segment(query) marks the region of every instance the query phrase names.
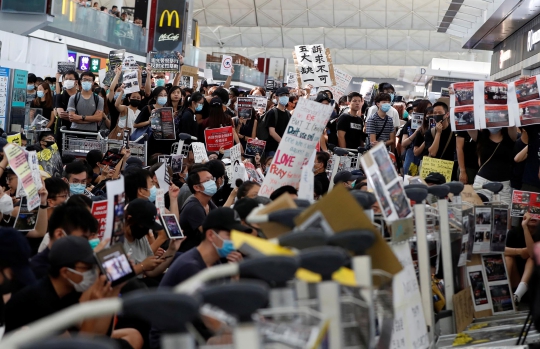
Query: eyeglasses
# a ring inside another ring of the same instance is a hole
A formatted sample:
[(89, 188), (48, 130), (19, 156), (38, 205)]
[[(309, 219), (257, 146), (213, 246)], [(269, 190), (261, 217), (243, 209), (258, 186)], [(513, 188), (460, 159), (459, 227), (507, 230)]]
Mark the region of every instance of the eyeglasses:
[(94, 82), (94, 80), (86, 79), (81, 79), (82, 82)]

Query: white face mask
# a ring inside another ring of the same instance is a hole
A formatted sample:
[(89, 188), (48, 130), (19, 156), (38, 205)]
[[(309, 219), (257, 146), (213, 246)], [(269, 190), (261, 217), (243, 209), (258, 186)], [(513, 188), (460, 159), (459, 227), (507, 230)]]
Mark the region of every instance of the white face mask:
[(8, 194), (4, 194), (1, 198), (0, 196), (0, 211), (2, 214), (9, 215), (12, 213), (14, 207), (13, 205), (13, 201), (9, 195)]
[(68, 278), (67, 280), (72, 284), (77, 292), (83, 292), (87, 290), (93, 285), (96, 280), (98, 276), (96, 270), (92, 269), (82, 273), (70, 268), (68, 268), (69, 271), (83, 277), (83, 280), (79, 283), (77, 284)]
[(67, 89), (72, 89), (75, 85), (75, 81), (70, 80), (66, 80), (64, 83), (64, 87)]

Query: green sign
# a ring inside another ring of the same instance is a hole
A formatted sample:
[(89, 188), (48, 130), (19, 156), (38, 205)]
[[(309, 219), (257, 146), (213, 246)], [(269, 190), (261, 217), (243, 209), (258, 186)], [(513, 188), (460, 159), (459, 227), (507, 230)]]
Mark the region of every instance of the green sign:
[(95, 73), (99, 72), (100, 68), (100, 63), (101, 59), (97, 58), (91, 58), (90, 71)]

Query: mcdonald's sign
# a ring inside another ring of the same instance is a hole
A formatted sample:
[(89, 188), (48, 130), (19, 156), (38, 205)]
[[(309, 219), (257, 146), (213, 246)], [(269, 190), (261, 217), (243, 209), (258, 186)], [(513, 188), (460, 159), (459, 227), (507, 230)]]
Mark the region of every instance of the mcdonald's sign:
[(186, 27), (184, 22), (187, 17), (186, 11), (186, 0), (158, 0), (156, 11), (154, 36), (153, 39), (153, 51), (175, 51), (182, 52), (183, 42), (185, 37)]

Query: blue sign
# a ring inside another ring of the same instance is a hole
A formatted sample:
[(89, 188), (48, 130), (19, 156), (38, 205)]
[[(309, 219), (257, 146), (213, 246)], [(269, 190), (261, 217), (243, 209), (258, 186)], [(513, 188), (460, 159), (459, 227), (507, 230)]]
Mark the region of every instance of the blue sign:
[(9, 94), (9, 81), (10, 69), (8, 68), (0, 67), (0, 119), (6, 117), (8, 104), (7, 103)]
[(77, 66), (79, 70), (84, 71), (88, 71), (90, 68), (90, 57), (88, 56), (79, 56), (78, 66)]
[(20, 107), (24, 108), (26, 104), (27, 84), (28, 76), (28, 72), (24, 70), (14, 70), (13, 88), (12, 95), (12, 100), (11, 107)]
[(68, 61), (74, 63), (76, 63), (76, 58), (77, 54), (76, 52), (68, 51)]

